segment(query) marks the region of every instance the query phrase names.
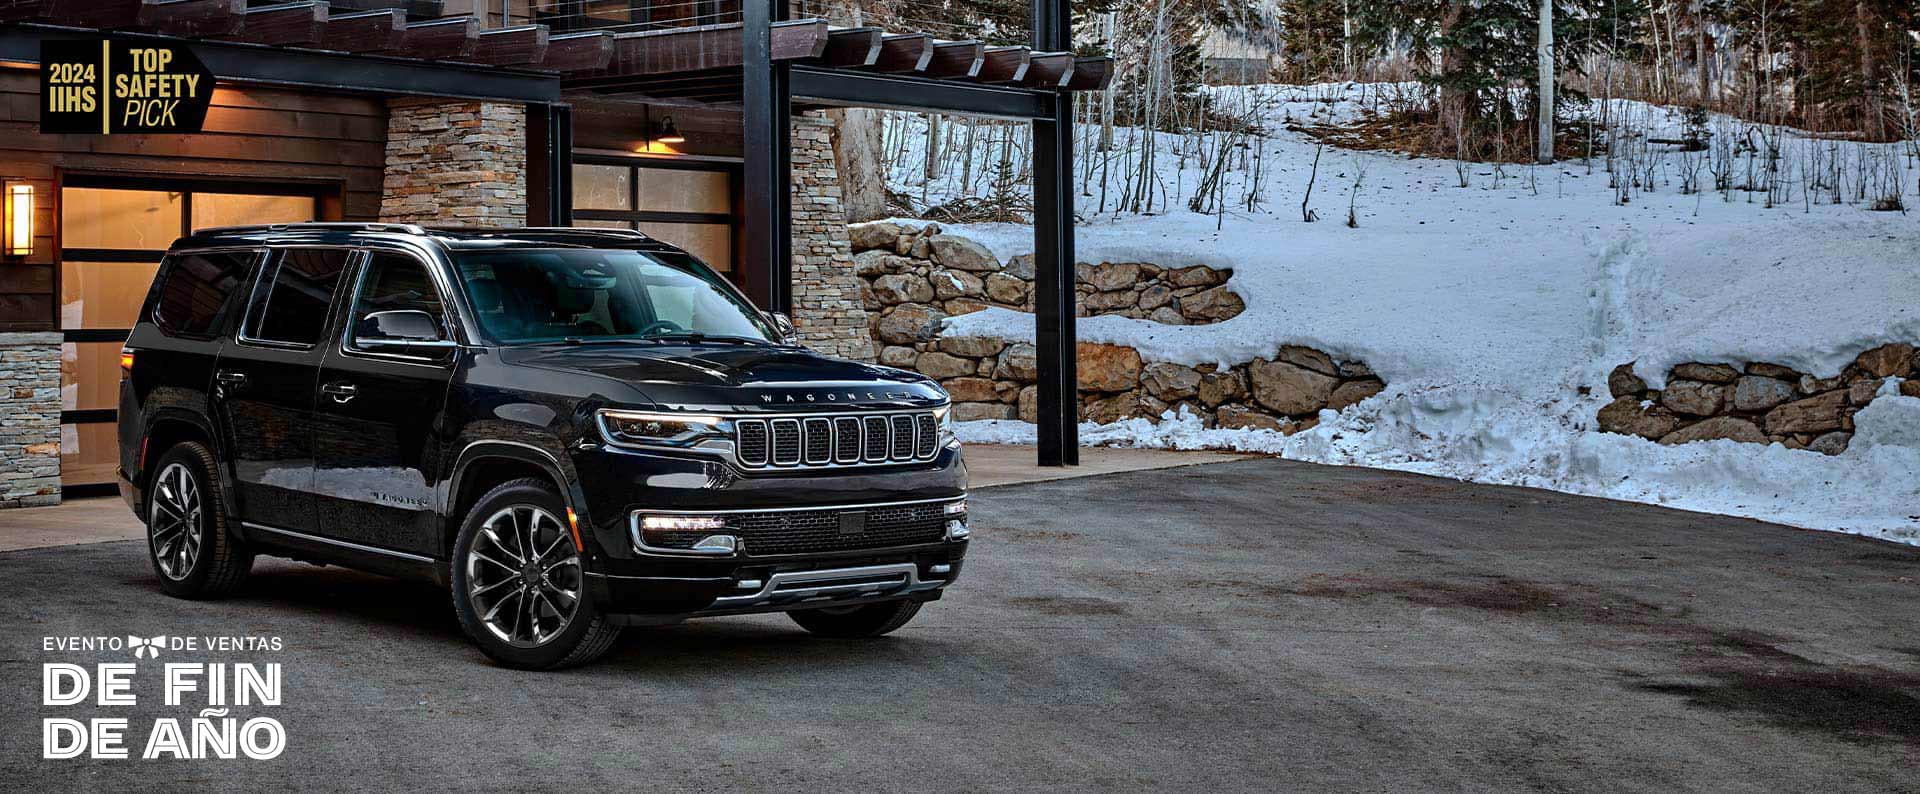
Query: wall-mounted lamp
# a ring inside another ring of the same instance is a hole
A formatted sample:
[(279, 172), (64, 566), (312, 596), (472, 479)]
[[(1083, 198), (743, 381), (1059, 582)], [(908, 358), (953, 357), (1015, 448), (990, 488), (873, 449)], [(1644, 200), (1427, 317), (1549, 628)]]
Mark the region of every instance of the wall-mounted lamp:
[(27, 257), (33, 253), (34, 230), (34, 187), (28, 183), (7, 183), (5, 187), (4, 214), (5, 255), (9, 257)]
[(673, 144), (683, 143), (687, 140), (677, 129), (671, 116), (665, 116), (658, 125), (652, 140), (662, 143)]

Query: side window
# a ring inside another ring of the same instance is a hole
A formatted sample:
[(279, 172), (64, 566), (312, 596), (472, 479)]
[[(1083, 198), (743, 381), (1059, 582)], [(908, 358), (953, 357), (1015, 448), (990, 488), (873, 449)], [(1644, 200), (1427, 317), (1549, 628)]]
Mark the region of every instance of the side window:
[(218, 333), (226, 327), (226, 316), (242, 303), (235, 299), (235, 293), (240, 292), (260, 254), (254, 250), (169, 256), (162, 268), (163, 275), (152, 315), (153, 322), (168, 335), (206, 336)]
[(248, 325), (248, 338), (261, 341), (306, 346), (314, 345), (323, 334), (327, 313), (343, 272), (352, 252), (344, 249), (286, 249), (270, 265), (270, 278), (262, 278)]
[[(422, 262), (408, 255), (376, 252), (370, 256), (351, 310), (348, 340), (349, 348), (362, 349), (355, 339), (365, 331), (371, 334), (373, 324), (367, 318), (375, 313), (408, 311), (424, 313), (429, 316), (441, 339), (450, 337), (444, 308), (430, 275)], [(375, 352), (399, 352), (388, 348), (375, 348)], [(416, 356), (420, 351), (409, 351)]]

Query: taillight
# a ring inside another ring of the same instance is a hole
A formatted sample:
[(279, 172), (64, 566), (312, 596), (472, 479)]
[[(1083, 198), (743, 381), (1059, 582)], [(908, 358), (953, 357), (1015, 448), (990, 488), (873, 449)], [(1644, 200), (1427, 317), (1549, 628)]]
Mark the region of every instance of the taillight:
[(123, 349), (120, 354), (119, 361), (123, 379), (130, 374), (134, 366), (135, 354), (132, 350)]

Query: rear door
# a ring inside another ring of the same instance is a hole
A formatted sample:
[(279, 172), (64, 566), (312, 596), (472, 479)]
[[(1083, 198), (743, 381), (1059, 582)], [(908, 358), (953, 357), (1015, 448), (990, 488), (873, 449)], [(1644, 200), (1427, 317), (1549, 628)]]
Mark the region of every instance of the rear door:
[(446, 453), (442, 412), (457, 350), (448, 344), (399, 347), (362, 344), (358, 336), (369, 313), (388, 311), (423, 311), (432, 317), (448, 343), (453, 337), (444, 297), (426, 262), (406, 252), (376, 250), (369, 253), (344, 304), (348, 307), (341, 334), (324, 361), (315, 411), (316, 503), (322, 533), (337, 539), (385, 549), (435, 556), (439, 555), (435, 481)]
[(223, 348), (214, 371), (214, 402), (229, 444), (228, 457), (243, 522), (306, 533), (315, 532), (316, 522), (312, 493), (314, 462), (312, 424), (318, 373), (326, 347), (322, 343), (340, 282), (355, 254), (347, 248), (282, 248), (273, 251), (261, 271), (239, 333)]

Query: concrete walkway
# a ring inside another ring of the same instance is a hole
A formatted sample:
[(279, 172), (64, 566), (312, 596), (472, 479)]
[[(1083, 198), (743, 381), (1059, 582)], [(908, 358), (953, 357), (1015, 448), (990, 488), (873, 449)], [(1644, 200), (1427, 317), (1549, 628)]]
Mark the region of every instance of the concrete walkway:
[[(0, 553), (0, 625), (10, 628), (0, 674), (0, 787), (39, 791), (256, 790), (619, 790), (790, 791), (901, 787), (962, 791), (1609, 792), (1920, 792), (1920, 549), (1751, 521), (1517, 488), (1476, 485), (1400, 473), (1264, 459), (981, 489), (971, 507), (976, 538), (961, 581), (894, 636), (870, 642), (816, 640), (774, 615), (633, 631), (599, 664), (556, 674), (521, 673), (489, 666), (457, 630), (444, 590), (346, 571), (265, 560), (235, 599), (192, 603), (162, 596), (139, 541)], [(274, 717), (287, 727), (287, 751), (276, 761), (39, 760), (42, 718), (127, 717), (136, 754), (154, 718), (190, 719), (205, 702), (162, 705), (156, 662), (281, 662), (287, 687), (283, 706), (234, 708), (233, 718)], [(173, 652), (140, 663), (138, 706), (41, 707), (42, 664), (133, 661), (129, 653), (45, 650), (43, 637), (157, 635), (278, 637), (279, 651)]]
[[(1036, 449), (1029, 446), (967, 445), (966, 454), (972, 487), (981, 488), (1012, 484), (1241, 460), (1247, 456), (1228, 453), (1097, 448), (1083, 449), (1081, 466), (1044, 469), (1036, 464)], [(54, 546), (143, 538), (144, 529), (118, 496), (69, 501), (56, 507), (0, 510), (0, 552)]]

